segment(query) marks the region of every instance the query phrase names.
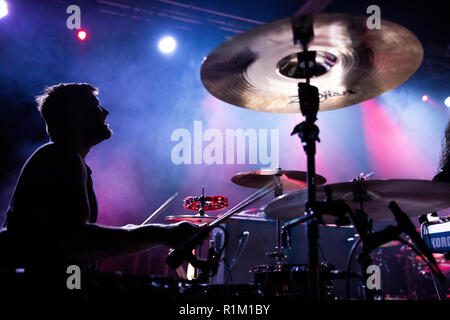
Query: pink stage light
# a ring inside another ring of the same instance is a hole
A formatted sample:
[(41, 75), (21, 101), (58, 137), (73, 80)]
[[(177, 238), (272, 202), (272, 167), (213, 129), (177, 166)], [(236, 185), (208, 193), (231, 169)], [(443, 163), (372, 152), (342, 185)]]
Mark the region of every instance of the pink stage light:
[(77, 34), (78, 39), (82, 41), (84, 41), (87, 37), (87, 32), (84, 30), (79, 30)]

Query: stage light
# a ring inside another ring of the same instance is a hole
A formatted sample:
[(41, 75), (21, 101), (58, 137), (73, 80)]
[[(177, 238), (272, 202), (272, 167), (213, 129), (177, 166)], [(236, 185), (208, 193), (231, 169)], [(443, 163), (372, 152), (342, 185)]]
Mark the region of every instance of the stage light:
[(3, 0), (0, 0), (0, 19), (4, 17), (9, 14), (8, 13), (7, 2)]
[(427, 95), (423, 95), (422, 97), (422, 101), (426, 102), (427, 100), (428, 102), (429, 96)]
[(87, 37), (87, 32), (84, 30), (79, 30), (77, 34), (78, 39), (84, 41)]
[(160, 51), (166, 54), (172, 53), (175, 50), (176, 46), (176, 42), (174, 38), (169, 36), (163, 38), (159, 41), (158, 46)]
[(450, 96), (446, 98), (444, 102), (446, 106), (450, 108)]

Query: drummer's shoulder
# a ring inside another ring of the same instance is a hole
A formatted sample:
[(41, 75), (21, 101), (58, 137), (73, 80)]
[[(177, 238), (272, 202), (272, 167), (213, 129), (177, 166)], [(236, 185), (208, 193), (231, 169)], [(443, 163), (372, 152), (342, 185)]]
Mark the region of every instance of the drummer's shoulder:
[(64, 163), (76, 163), (77, 166), (83, 163), (81, 156), (72, 150), (68, 148), (64, 147), (64, 145), (55, 144), (54, 142), (49, 142), (37, 148), (30, 157), (26, 161), (25, 165), (29, 166), (31, 165), (41, 167), (61, 166)]

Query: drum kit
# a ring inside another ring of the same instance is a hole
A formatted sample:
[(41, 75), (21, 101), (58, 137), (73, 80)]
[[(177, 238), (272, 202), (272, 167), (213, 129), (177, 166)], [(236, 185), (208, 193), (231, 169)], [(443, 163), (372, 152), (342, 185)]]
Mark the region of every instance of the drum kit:
[[(258, 190), (224, 214), (211, 216), (205, 212), (222, 209), (228, 206), (228, 198), (221, 196), (205, 196), (203, 189), (201, 196), (185, 198), (184, 205), (186, 209), (197, 211), (197, 214), (165, 217), (168, 222), (186, 221), (206, 225), (195, 237), (169, 254), (165, 262), (174, 269), (187, 261), (200, 268), (206, 265), (198, 263), (199, 257), (193, 256), (192, 249), (201, 242), (212, 229), (224, 223), (232, 223), (241, 220), (254, 220), (274, 222), (278, 235), (275, 250), (270, 255), (275, 258), (275, 266), (255, 266), (250, 271), (255, 277), (255, 282), (260, 282), (269, 275), (280, 275), (283, 283), (289, 285), (293, 274), (287, 267), (283, 249), (291, 242), (290, 230), (294, 225), (305, 224), (307, 234), (309, 263), (306, 267), (306, 280), (302, 283), (309, 299), (323, 298), (324, 283), (322, 266), (318, 262), (318, 225), (351, 226), (356, 228), (363, 251), (358, 258), (363, 279), (367, 280), (366, 268), (372, 264), (371, 251), (396, 241), (401, 232), (406, 232), (424, 256), (437, 279), (443, 279), (434, 259), (411, 230), (411, 218), (450, 207), (450, 189), (447, 183), (422, 180), (368, 180), (360, 177), (349, 182), (326, 184), (326, 179), (315, 172), (315, 144), (319, 141), (319, 129), (315, 124), (318, 112), (348, 107), (373, 98), (402, 84), (419, 68), (423, 57), (423, 49), (415, 35), (400, 25), (382, 19), (381, 29), (368, 30), (365, 17), (342, 14), (322, 14), (313, 16), (297, 16), (262, 25), (234, 37), (219, 45), (204, 59), (201, 69), (201, 79), (206, 89), (214, 96), (223, 101), (236, 106), (262, 112), (281, 113), (301, 113), (306, 119), (295, 127), (291, 135), (298, 134), (307, 157), (307, 171), (274, 169), (238, 173), (230, 179), (234, 184)], [(262, 214), (243, 209), (272, 191), (275, 198), (268, 202)], [(372, 232), (373, 221), (397, 222), (397, 226), (390, 226), (379, 232)], [(374, 299), (376, 295), (363, 281), (364, 299)], [(284, 190), (293, 191), (283, 195)]]

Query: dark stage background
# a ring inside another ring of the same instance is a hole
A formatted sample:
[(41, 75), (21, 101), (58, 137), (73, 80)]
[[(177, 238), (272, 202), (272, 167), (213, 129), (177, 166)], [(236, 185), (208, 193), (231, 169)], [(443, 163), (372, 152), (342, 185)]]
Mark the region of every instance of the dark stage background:
[[(404, 25), (419, 38), (424, 48), (424, 60), (419, 70), (403, 85), (376, 98), (347, 108), (320, 113), (318, 124), (321, 130), (317, 156), (317, 172), (326, 177), (329, 183), (348, 181), (362, 173), (375, 172), (374, 178), (431, 179), (437, 171), (444, 129), (449, 117), (449, 110), (443, 102), (449, 93), (450, 54), (447, 12), (442, 1), (415, 2), (405, 1), (315, 1), (316, 6), (308, 6), (308, 1), (280, 0), (240, 1), (236, 0), (218, 1), (195, 0), (187, 1), (140, 0), (80, 1), (49, 0), (37, 1), (9, 1), (9, 15), (0, 20), (0, 222), (4, 220), (9, 200), (22, 165), (35, 148), (47, 141), (44, 123), (37, 112), (33, 99), (46, 86), (64, 82), (87, 82), (99, 87), (101, 104), (110, 111), (109, 122), (114, 132), (113, 137), (94, 148), (86, 160), (91, 168), (99, 204), (99, 224), (111, 225), (139, 224), (154, 210), (176, 191), (179, 198), (156, 221), (162, 223), (167, 215), (187, 214), (181, 200), (190, 195), (198, 195), (203, 184), (208, 195), (223, 195), (228, 197), (232, 207), (254, 191), (235, 185), (230, 180), (235, 173), (271, 166), (258, 161), (252, 164), (247, 156), (244, 164), (208, 164), (175, 164), (170, 154), (178, 142), (170, 140), (175, 129), (185, 129), (194, 137), (194, 121), (200, 121), (204, 130), (217, 129), (225, 135), (225, 129), (263, 130), (268, 133), (279, 131), (279, 166), (284, 169), (306, 170), (306, 160), (298, 138), (290, 136), (291, 129), (302, 119), (300, 114), (268, 114), (231, 106), (212, 97), (204, 88), (200, 80), (200, 69), (203, 58), (226, 39), (260, 24), (302, 13), (343, 13), (366, 15), (367, 6), (375, 4), (381, 8), (381, 18)], [(263, 252), (275, 243), (275, 226), (259, 227), (243, 223), (235, 226), (231, 233), (229, 251), (232, 255), (240, 230), (251, 229), (251, 243), (242, 257), (242, 265), (237, 265), (234, 278), (243, 281), (248, 274), (248, 264), (271, 263), (266, 257), (250, 259), (252, 252)], [(174, 275), (163, 263), (168, 248), (156, 248), (138, 255), (104, 261), (101, 268), (106, 271), (119, 270), (130, 273)], [(321, 244), (328, 259), (343, 268), (350, 244), (346, 239), (353, 233), (348, 229), (322, 229)], [(79, 42), (75, 32), (66, 29), (66, 7), (75, 3), (81, 7), (81, 25), (88, 31), (88, 39)], [(299, 229), (291, 261), (297, 263), (306, 262), (306, 251), (303, 229)], [(177, 49), (170, 55), (164, 55), (157, 48), (158, 39), (169, 34), (177, 39)], [(263, 206), (268, 199), (255, 203), (254, 208)], [(425, 103), (421, 99), (424, 93), (431, 99)], [(275, 156), (271, 165), (277, 164)]]

